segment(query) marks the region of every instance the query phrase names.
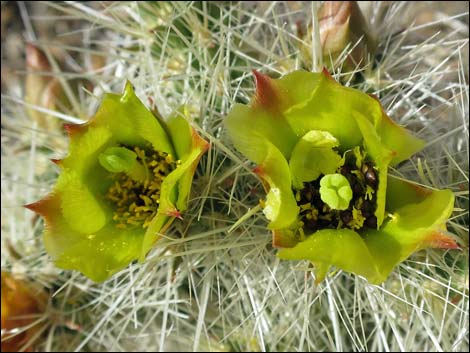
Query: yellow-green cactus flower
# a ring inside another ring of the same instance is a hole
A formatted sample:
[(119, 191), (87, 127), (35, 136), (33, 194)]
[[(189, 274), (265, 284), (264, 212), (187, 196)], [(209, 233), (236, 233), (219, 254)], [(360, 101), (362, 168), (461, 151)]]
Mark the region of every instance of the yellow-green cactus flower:
[(273, 232), (273, 246), (282, 248), (278, 254), (281, 259), (309, 260), (317, 267), (317, 279), (321, 280), (331, 266), (363, 276), (372, 283), (379, 283), (385, 280), (395, 266), (417, 251), (426, 247), (457, 248), (456, 242), (445, 232), (445, 224), (453, 209), (454, 195), (450, 190), (430, 190), (387, 175), (388, 168), (407, 159), (425, 146), (423, 142), (392, 121), (383, 110), (378, 100), (360, 91), (340, 85), (325, 71), (321, 73), (297, 71), (276, 80), (256, 72), (256, 93), (249, 105), (236, 104), (226, 118), (226, 127), (235, 147), (256, 164), (255, 171), (264, 183), (267, 193), (266, 200), (262, 202), (264, 214), (270, 222), (268, 226)]
[(45, 218), (44, 240), (46, 249), (60, 268), (80, 271), (94, 281), (103, 281), (138, 258), (142, 261), (161, 233), (165, 231), (175, 217), (179, 218), (186, 207), (194, 173), (199, 160), (209, 146), (186, 121), (184, 109), (165, 120), (148, 110), (135, 94), (131, 84), (127, 83), (122, 95), (106, 94), (95, 116), (84, 125), (65, 125), (70, 137), (70, 149), (67, 158), (56, 162), (62, 170), (54, 190), (42, 200), (27, 206)]

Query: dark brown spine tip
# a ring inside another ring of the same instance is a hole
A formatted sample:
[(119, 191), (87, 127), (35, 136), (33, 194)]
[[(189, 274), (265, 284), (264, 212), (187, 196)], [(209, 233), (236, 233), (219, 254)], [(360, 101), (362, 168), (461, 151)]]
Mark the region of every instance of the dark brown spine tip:
[(60, 164), (62, 160), (60, 159), (50, 159), (51, 162), (57, 165), (61, 165)]

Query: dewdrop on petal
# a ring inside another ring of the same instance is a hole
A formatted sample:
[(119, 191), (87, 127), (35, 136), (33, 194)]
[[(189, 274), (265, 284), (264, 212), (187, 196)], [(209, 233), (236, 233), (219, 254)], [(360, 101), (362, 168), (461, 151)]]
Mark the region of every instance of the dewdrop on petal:
[(44, 240), (46, 249), (60, 268), (80, 271), (94, 281), (103, 281), (137, 259), (144, 260), (147, 253), (175, 218), (181, 218), (181, 214), (186, 209), (193, 176), (200, 158), (208, 148), (208, 143), (201, 138), (188, 122), (184, 108), (176, 112), (166, 120), (156, 116), (137, 98), (129, 81), (121, 95), (106, 93), (94, 117), (82, 125), (65, 125), (70, 137), (70, 148), (66, 158), (54, 161), (62, 170), (53, 191), (40, 201), (26, 206), (45, 218)]

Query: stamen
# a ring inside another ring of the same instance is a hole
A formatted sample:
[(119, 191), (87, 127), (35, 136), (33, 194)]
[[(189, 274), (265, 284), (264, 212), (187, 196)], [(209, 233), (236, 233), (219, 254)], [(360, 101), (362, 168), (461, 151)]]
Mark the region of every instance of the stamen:
[[(108, 190), (105, 197), (112, 205), (114, 209), (113, 219), (118, 229), (125, 229), (131, 227), (138, 227), (147, 228), (158, 211), (161, 185), (166, 176), (177, 167), (177, 163), (172, 156), (165, 153), (154, 151), (149, 152), (136, 146), (133, 151), (123, 147), (115, 147), (114, 150), (109, 149), (103, 154), (104, 163), (108, 162), (107, 156), (125, 155), (125, 158), (121, 158), (121, 164), (127, 167), (119, 171), (116, 170), (112, 176), (115, 181)], [(123, 152), (124, 149), (129, 152)]]

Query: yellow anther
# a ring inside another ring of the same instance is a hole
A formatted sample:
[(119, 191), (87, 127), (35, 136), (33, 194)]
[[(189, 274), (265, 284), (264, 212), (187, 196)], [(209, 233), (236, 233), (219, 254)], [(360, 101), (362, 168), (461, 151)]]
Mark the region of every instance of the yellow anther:
[(362, 228), (365, 220), (365, 218), (362, 214), (362, 212), (354, 207), (353, 206), (352, 214), (353, 218), (352, 221), (349, 222), (349, 225), (353, 228), (358, 229)]
[(301, 199), (301, 195), (299, 190), (297, 190), (295, 196), (297, 202), (299, 202)]
[(359, 180), (364, 181), (364, 174), (362, 173), (358, 170), (353, 170), (352, 169), (351, 174), (353, 174), (357, 176)]
[(112, 218), (116, 223), (116, 227), (123, 229), (129, 226), (141, 226), (146, 229), (158, 211), (159, 201), (162, 181), (170, 172), (176, 168), (176, 164), (171, 156), (161, 152), (154, 152), (149, 153), (139, 147), (135, 147), (134, 150), (140, 163), (144, 166), (147, 171), (147, 178), (143, 182), (132, 179), (125, 173), (118, 173), (114, 175), (115, 180), (106, 193), (105, 199), (109, 200), (114, 207), (114, 213)]
[(328, 214), (320, 215), (319, 214), (318, 219), (330, 221), (332, 220), (333, 216), (331, 213), (326, 213)]
[(338, 229), (342, 228), (344, 223), (343, 222), (341, 219), (339, 219), (338, 224), (336, 229)]
[(353, 150), (353, 152), (356, 158), (356, 163), (355, 163), (357, 168), (360, 169), (361, 169), (362, 164), (364, 156), (365, 157), (365, 153), (364, 151), (364, 155), (361, 152), (361, 148), (358, 146), (356, 146)]
[(375, 191), (371, 186), (367, 185), (366, 187), (365, 198), (367, 200), (372, 200), (373, 196), (373, 195), (375, 192)]
[(318, 218), (319, 211), (315, 208), (313, 210), (312, 208), (311, 215), (312, 219), (316, 221)]
[(139, 196), (144, 202), (146, 206), (148, 206), (152, 205), (153, 202), (148, 196), (144, 195), (139, 195)]
[(173, 157), (169, 154), (168, 154), (165, 159), (168, 164), (171, 164), (173, 161)]
[(306, 239), (305, 232), (304, 234), (303, 226), (302, 226), (298, 228), (300, 241), (302, 241)]

